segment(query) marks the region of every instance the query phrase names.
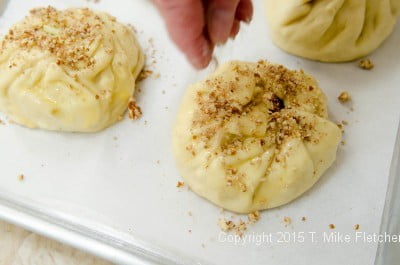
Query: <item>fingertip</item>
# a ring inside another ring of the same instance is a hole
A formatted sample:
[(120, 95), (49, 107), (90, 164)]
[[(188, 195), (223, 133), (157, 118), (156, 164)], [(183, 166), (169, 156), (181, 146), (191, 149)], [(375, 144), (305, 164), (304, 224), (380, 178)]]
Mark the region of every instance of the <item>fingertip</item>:
[(209, 64), (211, 60), (211, 56), (210, 58), (195, 58), (189, 57), (189, 61), (192, 65), (194, 67), (199, 70), (206, 68)]
[(234, 23), (232, 27), (230, 37), (234, 39), (239, 32), (240, 28), (240, 21), (236, 19), (235, 19)]
[(238, 6), (237, 12), (235, 18), (246, 23), (250, 23), (253, 17), (254, 9), (253, 5), (251, 0), (241, 0)]
[(194, 53), (190, 54), (191, 53), (187, 54), (187, 56), (191, 64), (197, 69), (202, 69), (206, 68), (209, 64), (212, 58), (213, 50), (213, 48), (209, 42), (206, 41), (205, 40), (199, 50)]

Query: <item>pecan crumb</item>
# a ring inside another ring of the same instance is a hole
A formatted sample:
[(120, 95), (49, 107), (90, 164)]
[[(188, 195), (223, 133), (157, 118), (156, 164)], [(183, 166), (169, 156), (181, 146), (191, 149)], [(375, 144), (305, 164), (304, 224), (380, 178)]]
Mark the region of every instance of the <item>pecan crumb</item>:
[(355, 230), (359, 230), (360, 226), (359, 224), (356, 224), (354, 227)]
[(136, 101), (132, 96), (129, 101), (128, 107), (129, 115), (129, 119), (134, 120), (135, 120), (139, 119), (142, 115), (142, 111), (140, 107), (136, 104)]
[(256, 222), (260, 219), (260, 215), (259, 211), (255, 211), (253, 212), (248, 214), (248, 219), (250, 224), (252, 224)]
[(330, 224), (329, 227), (331, 229), (335, 229), (335, 225), (334, 224)]
[(138, 77), (137, 81), (139, 82), (144, 80), (146, 79), (153, 74), (153, 71), (145, 69), (143, 70), (142, 70)]
[(232, 221), (224, 219), (219, 219), (218, 222), (218, 224), (222, 231), (227, 232), (232, 230), (235, 226), (235, 225)]
[(351, 99), (351, 97), (349, 93), (345, 91), (341, 93), (338, 98), (339, 102), (344, 103), (346, 103), (350, 101)]
[(301, 219), (301, 221), (305, 222), (306, 221), (306, 217), (303, 216)]
[(364, 59), (359, 62), (359, 67), (362, 69), (366, 70), (370, 70), (374, 68), (374, 66), (373, 62), (369, 59)]
[(176, 187), (179, 188), (183, 187), (184, 186), (184, 182), (178, 181)]
[(19, 182), (20, 181), (23, 181), (25, 177), (23, 174), (20, 174), (18, 177)]
[(290, 225), (291, 223), (291, 218), (289, 217), (284, 217), (283, 220), (286, 225)]

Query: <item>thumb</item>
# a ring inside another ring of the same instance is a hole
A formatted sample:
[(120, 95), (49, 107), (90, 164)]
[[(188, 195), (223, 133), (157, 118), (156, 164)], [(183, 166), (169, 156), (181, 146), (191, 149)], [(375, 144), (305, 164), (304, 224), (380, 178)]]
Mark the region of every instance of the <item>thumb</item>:
[(191, 63), (197, 68), (203, 68), (208, 65), (212, 57), (213, 48), (210, 42), (206, 37), (205, 33), (205, 27), (204, 8), (201, 0), (154, 0), (155, 3), (160, 11), (161, 15), (164, 17), (168, 30), (173, 41), (177, 44), (178, 48), (184, 52)]

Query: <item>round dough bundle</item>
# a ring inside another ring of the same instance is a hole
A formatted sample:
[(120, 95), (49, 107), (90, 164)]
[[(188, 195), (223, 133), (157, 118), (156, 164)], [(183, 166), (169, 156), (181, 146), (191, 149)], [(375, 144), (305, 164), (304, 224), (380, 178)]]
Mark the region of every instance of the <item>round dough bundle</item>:
[(390, 35), (396, 22), (400, 6), (400, 0), (280, 0), (266, 0), (267, 15), (273, 40), (279, 47), (288, 52), (299, 56), (320, 61), (335, 62), (348, 61), (362, 57), (372, 52)]
[(326, 98), (319, 88), (316, 81), (302, 71), (291, 71), (279, 65), (273, 65), (263, 61), (257, 63), (231, 62), (221, 67), (205, 81), (195, 84), (188, 89), (179, 112), (173, 135), (174, 150), (180, 172), (185, 181), (193, 191), (222, 207), (235, 212), (243, 213), (280, 206), (291, 201), (309, 189), (335, 160), (338, 144), (341, 138), (341, 131), (338, 126), (327, 119), (327, 109)]
[(116, 21), (116, 19), (104, 13), (93, 12), (88, 9), (69, 9), (61, 11), (49, 7), (35, 9), (22, 21), (11, 28), (6, 36), (2, 39), (0, 49), (0, 110), (9, 115), (12, 120), (28, 127), (54, 130), (80, 132), (93, 132), (101, 130), (115, 123), (127, 109), (129, 100), (135, 90), (135, 81), (143, 66), (144, 58), (132, 30)]

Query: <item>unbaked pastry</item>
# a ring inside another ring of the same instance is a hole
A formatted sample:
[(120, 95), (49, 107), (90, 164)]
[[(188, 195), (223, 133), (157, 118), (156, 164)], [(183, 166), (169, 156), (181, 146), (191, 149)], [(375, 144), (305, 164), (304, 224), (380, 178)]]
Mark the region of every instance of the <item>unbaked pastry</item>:
[(185, 181), (194, 192), (222, 207), (235, 212), (244, 213), (275, 207), (288, 203), (308, 190), (334, 162), (338, 145), (341, 138), (341, 131), (336, 124), (328, 120), (326, 98), (315, 80), (301, 71), (291, 71), (282, 66), (270, 64), (265, 61), (250, 63), (233, 61), (223, 66), (205, 80), (189, 87), (184, 97), (173, 133), (173, 146), (178, 168)]
[(372, 52), (390, 35), (396, 22), (400, 6), (400, 0), (278, 0), (265, 0), (267, 16), (273, 41), (281, 48), (290, 53), (303, 57), (320, 61), (335, 62), (348, 61), (362, 57)]
[(14, 121), (28, 127), (54, 130), (80, 132), (93, 132), (101, 130), (115, 123), (126, 110), (128, 106), (128, 102), (135, 89), (135, 81), (144, 64), (144, 58), (139, 46), (131, 29), (119, 23), (110, 15), (85, 9), (69, 9), (61, 11), (49, 7), (35, 9), (22, 21), (11, 28), (6, 36), (2, 39), (0, 49), (0, 111), (4, 112)]

